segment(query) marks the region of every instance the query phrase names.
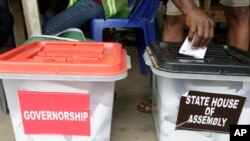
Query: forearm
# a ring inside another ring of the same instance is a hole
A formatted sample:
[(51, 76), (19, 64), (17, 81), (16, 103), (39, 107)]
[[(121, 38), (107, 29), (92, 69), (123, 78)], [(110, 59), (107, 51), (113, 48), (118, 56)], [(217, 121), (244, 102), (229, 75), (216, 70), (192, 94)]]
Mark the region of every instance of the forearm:
[(195, 4), (195, 0), (172, 0), (172, 1), (184, 15), (193, 9), (197, 9), (198, 7), (196, 3)]

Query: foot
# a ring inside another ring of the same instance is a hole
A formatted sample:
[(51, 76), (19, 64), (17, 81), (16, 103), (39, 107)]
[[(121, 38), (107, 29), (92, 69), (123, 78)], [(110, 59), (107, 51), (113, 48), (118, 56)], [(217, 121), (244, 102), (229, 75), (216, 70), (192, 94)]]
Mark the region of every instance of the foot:
[(149, 113), (153, 112), (152, 111), (152, 100), (145, 100), (141, 102), (137, 105), (137, 109), (142, 112)]

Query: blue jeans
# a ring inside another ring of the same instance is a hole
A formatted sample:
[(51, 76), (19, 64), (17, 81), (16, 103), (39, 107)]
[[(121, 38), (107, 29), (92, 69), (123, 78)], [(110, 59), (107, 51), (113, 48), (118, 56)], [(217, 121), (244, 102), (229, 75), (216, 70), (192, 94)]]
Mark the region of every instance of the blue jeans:
[(47, 34), (49, 35), (57, 33), (62, 31), (66, 29), (76, 27), (74, 28), (79, 28), (85, 23), (90, 20), (94, 18), (100, 17), (104, 17), (104, 11), (101, 5), (96, 4), (96, 3), (91, 0), (77, 0), (79, 1), (72, 6), (66, 9), (54, 17), (44, 24), (43, 29), (43, 34)]

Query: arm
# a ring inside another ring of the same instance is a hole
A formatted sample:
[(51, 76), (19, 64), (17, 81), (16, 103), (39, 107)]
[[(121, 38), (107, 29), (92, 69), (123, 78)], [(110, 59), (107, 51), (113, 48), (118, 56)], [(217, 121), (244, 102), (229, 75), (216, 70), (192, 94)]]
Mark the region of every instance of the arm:
[(196, 4), (194, 0), (172, 0), (175, 5), (182, 11), (184, 16), (186, 25), (189, 27), (188, 39), (191, 41), (194, 37), (195, 34), (196, 36), (192, 47), (207, 46), (209, 42), (210, 42), (214, 35), (213, 21), (204, 13), (201, 10)]

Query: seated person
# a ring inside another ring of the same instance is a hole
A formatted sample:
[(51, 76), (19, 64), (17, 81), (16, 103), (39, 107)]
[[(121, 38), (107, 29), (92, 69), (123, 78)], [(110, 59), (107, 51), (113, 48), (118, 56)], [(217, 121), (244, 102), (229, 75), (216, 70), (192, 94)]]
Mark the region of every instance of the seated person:
[(71, 6), (56, 15), (47, 22), (46, 21), (43, 27), (43, 34), (47, 34), (49, 35), (58, 33), (66, 29), (71, 28), (79, 28), (85, 23), (91, 19), (99, 17), (104, 17), (104, 12), (103, 8), (101, 4), (101, 0), (79, 0)]

